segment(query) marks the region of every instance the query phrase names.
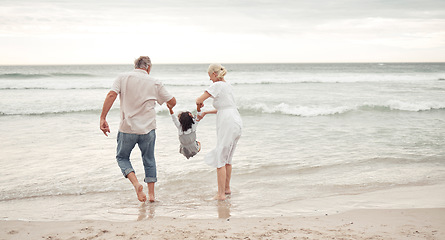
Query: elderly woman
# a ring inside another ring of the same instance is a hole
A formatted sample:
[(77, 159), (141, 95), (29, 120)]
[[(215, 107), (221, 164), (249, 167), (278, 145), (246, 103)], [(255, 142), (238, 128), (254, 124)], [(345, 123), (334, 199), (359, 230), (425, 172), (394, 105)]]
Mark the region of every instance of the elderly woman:
[(236, 106), (232, 87), (224, 78), (227, 72), (225, 68), (219, 64), (211, 64), (208, 69), (208, 74), (212, 83), (201, 96), (196, 99), (198, 113), (204, 105), (204, 101), (209, 98), (213, 98), (213, 102), (214, 110), (204, 112), (200, 114), (199, 119), (204, 118), (206, 114), (217, 114), (217, 144), (215, 148), (205, 156), (206, 163), (213, 167), (217, 168), (218, 193), (215, 198), (219, 200), (225, 200), (227, 194), (231, 194), (230, 183), (232, 168), (232, 157), (238, 141), (241, 135), (242, 125), (242, 120)]

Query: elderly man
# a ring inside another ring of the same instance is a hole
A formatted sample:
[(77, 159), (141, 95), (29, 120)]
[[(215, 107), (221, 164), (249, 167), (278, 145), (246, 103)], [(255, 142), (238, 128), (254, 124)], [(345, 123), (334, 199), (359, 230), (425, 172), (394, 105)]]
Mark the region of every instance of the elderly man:
[(143, 187), (139, 182), (132, 167), (130, 160), (130, 153), (137, 143), (141, 152), (145, 173), (145, 177), (144, 181), (148, 186), (149, 202), (155, 202), (154, 185), (157, 180), (156, 164), (154, 155), (156, 118), (155, 106), (156, 102), (161, 105), (166, 102), (169, 107), (176, 106), (176, 100), (165, 88), (162, 83), (153, 79), (149, 75), (152, 66), (150, 58), (146, 56), (142, 56), (135, 60), (135, 69), (131, 72), (122, 74), (115, 80), (111, 90), (106, 96), (100, 118), (100, 128), (107, 137), (110, 132), (106, 117), (118, 94), (120, 98), (120, 122), (119, 131), (117, 137), (117, 151), (116, 158), (119, 166), (124, 176), (130, 180), (134, 187), (139, 201), (144, 202), (148, 199), (143, 191)]

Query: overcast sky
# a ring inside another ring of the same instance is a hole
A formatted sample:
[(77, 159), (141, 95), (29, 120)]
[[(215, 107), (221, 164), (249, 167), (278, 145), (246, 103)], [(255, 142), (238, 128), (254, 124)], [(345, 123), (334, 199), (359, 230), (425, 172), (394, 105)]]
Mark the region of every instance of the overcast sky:
[(406, 62), (445, 61), (445, 0), (281, 0), (229, 0), (223, 1), (205, 0), (201, 1), (193, 0), (110, 0), (106, 1), (90, 0), (0, 0), (0, 65), (31, 64), (61, 64), (130, 63), (139, 55), (149, 55), (154, 63), (199, 63), (220, 62), (224, 63), (313, 62)]

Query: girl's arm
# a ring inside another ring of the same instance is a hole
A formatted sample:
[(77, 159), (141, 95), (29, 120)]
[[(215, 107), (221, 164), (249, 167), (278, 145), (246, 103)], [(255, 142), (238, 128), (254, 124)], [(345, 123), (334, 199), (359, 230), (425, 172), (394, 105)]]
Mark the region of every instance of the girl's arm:
[(172, 118), (172, 120), (177, 128), (180, 129), (181, 126), (180, 125), (178, 118), (174, 113), (173, 108), (173, 106), (167, 104), (167, 106), (169, 110), (170, 114)]
[(181, 129), (181, 126), (177, 116), (175, 114), (171, 114), (172, 121), (174, 122), (175, 126), (179, 129)]

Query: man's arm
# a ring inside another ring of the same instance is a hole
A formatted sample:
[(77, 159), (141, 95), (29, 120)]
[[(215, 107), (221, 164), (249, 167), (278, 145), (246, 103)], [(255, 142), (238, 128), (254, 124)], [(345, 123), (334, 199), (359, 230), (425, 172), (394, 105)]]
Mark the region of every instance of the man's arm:
[(116, 92), (112, 91), (110, 91), (107, 95), (104, 102), (101, 115), (100, 118), (100, 128), (107, 137), (107, 132), (110, 133), (109, 125), (108, 124), (106, 120), (106, 117), (114, 102), (117, 97), (118, 94)]
[(173, 98), (168, 101), (167, 100), (167, 104), (166, 102), (168, 108), (171, 109), (176, 105), (176, 100), (174, 96)]

